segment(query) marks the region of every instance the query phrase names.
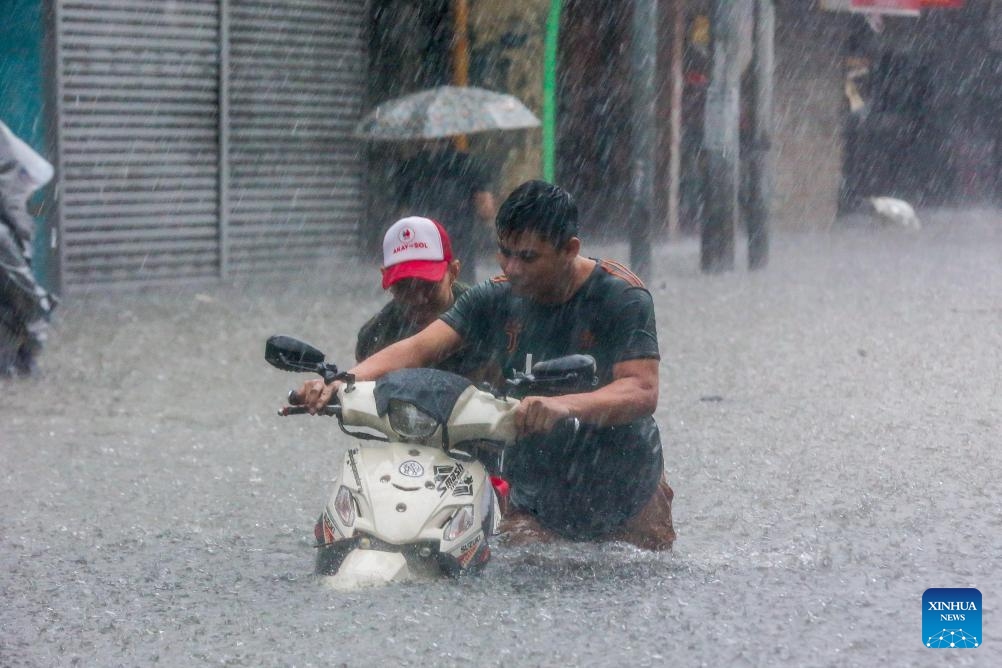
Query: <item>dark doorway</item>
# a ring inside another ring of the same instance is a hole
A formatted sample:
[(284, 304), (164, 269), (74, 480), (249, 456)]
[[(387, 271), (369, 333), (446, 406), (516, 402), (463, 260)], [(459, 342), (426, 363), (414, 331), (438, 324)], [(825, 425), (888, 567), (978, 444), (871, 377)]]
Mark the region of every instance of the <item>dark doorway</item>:
[(938, 203), (946, 194), (936, 181), (942, 176), (937, 157), (940, 142), (936, 141), (939, 134), (930, 112), (931, 84), (931, 70), (919, 54), (884, 52), (874, 60), (865, 79), (858, 77), (857, 85), (866, 102), (862, 108), (848, 114), (845, 129), (845, 148), (843, 158), (843, 186), (840, 195), (840, 208), (844, 211), (858, 208), (864, 198), (872, 196), (894, 196), (920, 204)]

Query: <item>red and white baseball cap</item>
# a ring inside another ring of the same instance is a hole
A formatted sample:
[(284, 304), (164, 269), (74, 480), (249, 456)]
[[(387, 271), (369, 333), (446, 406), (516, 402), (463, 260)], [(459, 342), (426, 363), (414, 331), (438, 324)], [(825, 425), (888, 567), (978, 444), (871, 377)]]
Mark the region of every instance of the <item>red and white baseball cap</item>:
[(398, 220), (387, 230), (383, 240), (383, 272), (382, 285), (384, 289), (405, 278), (415, 278), (432, 282), (439, 282), (445, 274), (449, 263), (453, 260), (451, 242), (445, 229), (437, 222), (423, 217), (413, 216)]

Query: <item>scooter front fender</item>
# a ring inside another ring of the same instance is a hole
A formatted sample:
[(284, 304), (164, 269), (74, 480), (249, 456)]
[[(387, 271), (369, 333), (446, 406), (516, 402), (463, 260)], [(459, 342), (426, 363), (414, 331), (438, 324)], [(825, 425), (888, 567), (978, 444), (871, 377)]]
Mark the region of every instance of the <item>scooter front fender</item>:
[(403, 582), (414, 579), (403, 553), (357, 548), (347, 554), (336, 574), (324, 577), (324, 585), (339, 591), (352, 591), (365, 588), (385, 585), (394, 582)]

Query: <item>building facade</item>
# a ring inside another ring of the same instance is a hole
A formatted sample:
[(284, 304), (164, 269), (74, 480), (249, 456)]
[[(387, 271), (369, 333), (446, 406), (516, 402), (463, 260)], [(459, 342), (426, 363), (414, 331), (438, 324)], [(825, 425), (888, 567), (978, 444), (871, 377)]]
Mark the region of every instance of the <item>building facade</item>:
[[(37, 268), (52, 288), (68, 290), (185, 282), (293, 271), (324, 256), (369, 252), (388, 222), (387, 175), (399, 147), (363, 142), (350, 134), (359, 117), (381, 101), (422, 88), (451, 82), (456, 0), (15, 0), (3, 33), (3, 95), (0, 110), (7, 124), (55, 164), (58, 176), (39, 201), (43, 224)], [(772, 225), (781, 229), (826, 229), (846, 203), (869, 194), (900, 195), (923, 204), (995, 198), (1001, 142), (995, 130), (1002, 14), (996, 1), (887, 21), (884, 32), (875, 34), (859, 15), (820, 11), (815, 3), (777, 0)], [(546, 68), (555, 68), (556, 179), (579, 197), (589, 235), (622, 237), (630, 208), (630, 4), (608, 0), (468, 0), (469, 84), (514, 94), (543, 117)], [(658, 218), (664, 220), (668, 206), (674, 36), (682, 36), (681, 229), (693, 233), (700, 225), (701, 91), (707, 83), (713, 26), (710, 0), (661, 0), (659, 30)], [(499, 199), (523, 180), (543, 174), (543, 132), (536, 129), (470, 136), (471, 149), (486, 158)], [(863, 60), (872, 79), (867, 120), (861, 122), (846, 94), (847, 74)], [(557, 58), (549, 62), (545, 43), (555, 10), (559, 10)]]
[(366, 93), (368, 8), (366, 0), (48, 0), (41, 6), (39, 39), (46, 47), (44, 112), (37, 116), (50, 140), (44, 153), (57, 168), (46, 221), (52, 232), (51, 284), (65, 290), (154, 285), (290, 271), (325, 254), (354, 251), (365, 206), (364, 155), (350, 133), (364, 110)]

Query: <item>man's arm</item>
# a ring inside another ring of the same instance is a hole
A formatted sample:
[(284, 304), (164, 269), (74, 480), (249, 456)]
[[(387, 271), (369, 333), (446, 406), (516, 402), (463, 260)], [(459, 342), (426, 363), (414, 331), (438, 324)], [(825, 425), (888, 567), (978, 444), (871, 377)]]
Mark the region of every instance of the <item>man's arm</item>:
[(400, 369), (432, 366), (449, 356), (461, 346), (462, 338), (454, 329), (441, 320), (436, 320), (416, 334), (386, 347), (358, 364), (349, 371), (359, 380), (375, 380), (390, 371)]
[(599, 389), (592, 392), (551, 397), (526, 397), (516, 410), (516, 425), (520, 433), (541, 433), (550, 431), (560, 419), (575, 417), (584, 423), (600, 426), (624, 424), (641, 417), (651, 416), (656, 409), (659, 395), (659, 360), (651, 358), (622, 361), (613, 366), (613, 381)]
[[(451, 354), (461, 346), (463, 340), (454, 329), (440, 320), (436, 320), (415, 335), (386, 347), (359, 363), (349, 371), (354, 374), (357, 380), (374, 380), (391, 371), (399, 369), (421, 367), (433, 365)], [(324, 408), (341, 384), (336, 382), (326, 386), (321, 380), (309, 380), (297, 391), (303, 403), (313, 412)]]

